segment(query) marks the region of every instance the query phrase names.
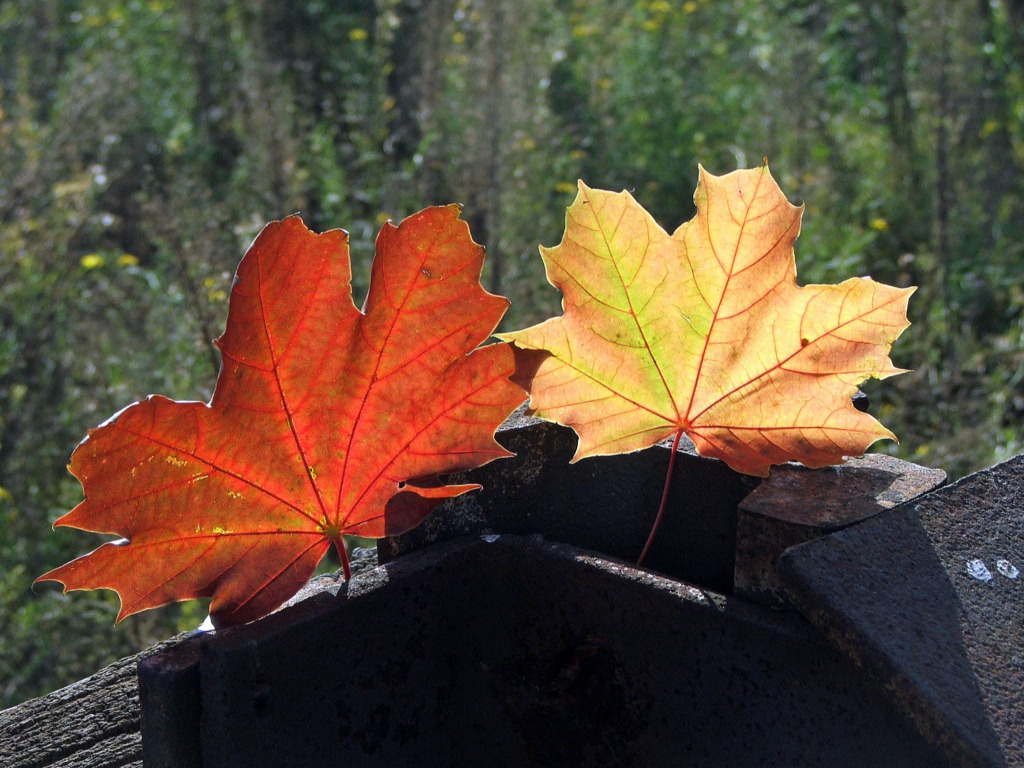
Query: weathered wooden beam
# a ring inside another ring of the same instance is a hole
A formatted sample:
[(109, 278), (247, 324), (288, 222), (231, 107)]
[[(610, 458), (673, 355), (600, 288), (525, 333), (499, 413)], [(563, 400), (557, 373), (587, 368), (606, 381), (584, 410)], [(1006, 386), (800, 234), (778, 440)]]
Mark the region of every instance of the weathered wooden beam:
[[(140, 703), (137, 667), (140, 662), (154, 655), (170, 650), (195, 633), (186, 633), (122, 659), (86, 678), (45, 696), (33, 699), (0, 712), (0, 768), (143, 768), (142, 738), (140, 732)], [(313, 580), (285, 605), (291, 605), (338, 584), (335, 575), (328, 575)], [(373, 550), (362, 550), (353, 557), (352, 569), (355, 574), (377, 565)]]
[(184, 635), (135, 655), (124, 658), (89, 677), (52, 693), (0, 712), (0, 764), (5, 768), (47, 768), (54, 765), (65, 768), (142, 768), (141, 737), (139, 731), (140, 710), (138, 693), (137, 664), (140, 659), (171, 647)]

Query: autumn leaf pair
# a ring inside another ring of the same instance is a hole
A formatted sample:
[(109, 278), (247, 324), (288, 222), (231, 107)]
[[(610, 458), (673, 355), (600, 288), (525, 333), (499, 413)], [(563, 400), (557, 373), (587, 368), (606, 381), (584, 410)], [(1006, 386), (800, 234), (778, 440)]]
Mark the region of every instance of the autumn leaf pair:
[(637, 450), (686, 433), (703, 455), (721, 458), (737, 471), (764, 476), (771, 465), (793, 460), (815, 467), (836, 463), (892, 434), (850, 401), (863, 379), (896, 374), (887, 353), (905, 326), (910, 292), (857, 278), (835, 286), (797, 286), (793, 249), (802, 213), (788, 202), (765, 167), (715, 177), (701, 170), (695, 217), (669, 236), (629, 194), (581, 188), (569, 210), (562, 244), (542, 251), (549, 281), (563, 292), (564, 316), (498, 338), (511, 343), (478, 347), (491, 335), (509, 304), (480, 287), (483, 254), (454, 206), (429, 208), (380, 231), (365, 309), (353, 305), (347, 235), (337, 230), (315, 236), (296, 216), (267, 226), (241, 262), (230, 302), (226, 332), (217, 342), (224, 361), (211, 403), (177, 403), (155, 395), (128, 408), (91, 433), (73, 454), (70, 470), (82, 483), (86, 499), (56, 523), (123, 537), (42, 576), (74, 589), (114, 588), (123, 602), (118, 618), (172, 601), (208, 595), (217, 626), (247, 622), (271, 611), (300, 589), (333, 543), (347, 568), (343, 534), (380, 538), (413, 528), (440, 502), (479, 486), (443, 484), (439, 477), (510, 455), (494, 441), (494, 431), (528, 395), (536, 416), (573, 427), (580, 439), (575, 459)]

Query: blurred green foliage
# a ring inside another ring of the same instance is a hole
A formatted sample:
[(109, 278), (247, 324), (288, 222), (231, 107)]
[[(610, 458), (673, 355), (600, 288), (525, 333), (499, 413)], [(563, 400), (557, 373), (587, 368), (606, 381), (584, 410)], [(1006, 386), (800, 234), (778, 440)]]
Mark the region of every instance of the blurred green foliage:
[(954, 0), (516, 0), (0, 0), (0, 708), (82, 677), (108, 661), (200, 622), (205, 609), (195, 604), (152, 611), (115, 626), (116, 596), (105, 592), (60, 595), (51, 587), (31, 587), (34, 577), (96, 545), (96, 536), (49, 526), (81, 498), (65, 462), (88, 429), (152, 391), (187, 400), (209, 398), (220, 362), (210, 341), (222, 331), (232, 272), (245, 248), (265, 222), (298, 211), (315, 230), (344, 226), (352, 234), (357, 296), (366, 290), (373, 239), (381, 223), (428, 205), (459, 201), (477, 239), (489, 248), (486, 283), (515, 302), (504, 326), (517, 328), (558, 312), (559, 295), (545, 283), (536, 245), (557, 243), (577, 177), (596, 187), (631, 190), (668, 230), (691, 217), (698, 162), (717, 174), (769, 160), (785, 192), (807, 208), (797, 258), (802, 280), (834, 282), (856, 274), (921, 288), (910, 304), (914, 325), (895, 348), (896, 363), (915, 372), (870, 388), (874, 411), (904, 442), (886, 449), (959, 475), (1020, 451), (1024, 404), (1024, 0), (959, 3)]

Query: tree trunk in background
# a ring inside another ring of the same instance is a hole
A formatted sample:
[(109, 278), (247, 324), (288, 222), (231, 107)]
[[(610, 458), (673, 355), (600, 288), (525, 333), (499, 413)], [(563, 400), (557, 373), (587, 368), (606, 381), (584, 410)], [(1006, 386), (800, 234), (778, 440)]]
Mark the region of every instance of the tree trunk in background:
[(384, 149), (398, 163), (420, 155), (419, 185), (424, 202), (438, 203), (451, 195), (446, 175), (442, 129), (437, 114), (445, 89), (445, 55), (452, 33), (452, 23), (456, 5), (455, 0), (406, 0), (395, 10), (399, 21), (390, 56), (392, 67), (387, 79), (388, 91), (393, 101), (391, 132)]
[(908, 48), (906, 36), (907, 10), (903, 0), (891, 0), (881, 5), (887, 15), (885, 27), (886, 33), (883, 41), (889, 53), (885, 93), (887, 125), (894, 150), (893, 157), (897, 181), (908, 190), (920, 189), (921, 175), (915, 156), (914, 110), (911, 105), (907, 80)]
[[(1012, 55), (1018, 68), (1024, 69), (1024, 0), (1002, 0), (1008, 16), (1008, 31), (1011, 37), (1013, 51)], [(986, 1), (985, 6), (991, 6)]]
[(949, 7), (943, 7), (939, 14), (940, 32), (936, 89), (935, 168), (935, 194), (934, 245), (939, 274), (939, 300), (947, 313), (946, 329), (943, 338), (946, 358), (951, 357), (954, 352), (952, 329), (958, 328), (959, 324), (950, 302), (950, 285), (952, 265), (949, 243), (949, 214), (953, 192), (949, 166), (949, 123), (953, 117), (949, 87), (948, 71), (950, 64), (948, 25), (945, 13)]
[(984, 206), (989, 219), (998, 219), (998, 200), (1009, 195), (1020, 200), (1024, 192), (1024, 167), (1013, 146), (1013, 128), (1019, 124), (1014, 112), (1014, 95), (1012, 91), (1013, 68), (1018, 69), (1018, 76), (1024, 73), (1024, 0), (1007, 0), (1006, 9), (1009, 23), (1006, 32), (1009, 37), (1007, 49), (1001, 58), (987, 52), (996, 51), (998, 45), (997, 22), (991, 0), (978, 0), (978, 10), (981, 30), (978, 55), (982, 72), (982, 88), (975, 94), (972, 124), (984, 143), (988, 161), (981, 166), (981, 185), (992, 204)]
[(231, 127), (233, 103), (228, 96), (230, 73), (226, 66), (230, 59), (228, 44), (229, 35), (224, 22), (224, 4), (222, 0), (185, 0), (183, 6), (185, 19), (183, 49), (189, 52), (190, 64), (195, 73), (196, 95), (193, 111), (193, 123), (206, 138), (207, 152), (203, 163), (206, 177), (212, 188), (220, 190), (229, 182), (233, 168), (242, 148)]
[(506, 19), (502, 2), (482, 2), (485, 15), (484, 46), (486, 52), (484, 81), (485, 99), (483, 134), (480, 139), (480, 166), (483, 172), (477, 188), (483, 205), (483, 225), (479, 235), (486, 247), (490, 274), (488, 284), (489, 291), (499, 295), (503, 289), (504, 261), (500, 242), (501, 228), (501, 191), (503, 184), (504, 134), (507, 121), (504, 108), (507, 96), (504, 91), (504, 75), (507, 53)]
[(914, 253), (929, 245), (934, 233), (930, 214), (933, 208), (926, 191), (923, 161), (919, 154), (917, 139), (919, 129), (916, 117), (918, 111), (911, 104), (909, 73), (908, 9), (904, 0), (883, 0), (876, 8), (876, 17), (880, 19), (878, 47), (880, 57), (885, 62), (881, 84), (885, 106), (885, 123), (890, 140), (892, 164), (890, 172), (895, 189), (907, 198), (909, 203), (903, 209), (905, 218), (900, 222), (900, 248), (905, 252)]

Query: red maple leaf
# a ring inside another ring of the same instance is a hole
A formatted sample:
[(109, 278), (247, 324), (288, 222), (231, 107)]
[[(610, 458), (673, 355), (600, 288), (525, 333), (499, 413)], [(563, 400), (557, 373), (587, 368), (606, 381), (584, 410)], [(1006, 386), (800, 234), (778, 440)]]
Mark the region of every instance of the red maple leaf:
[(111, 588), (122, 598), (119, 617), (173, 601), (209, 595), (214, 622), (219, 626), (248, 622), (276, 608), (303, 586), (333, 542), (349, 574), (342, 534), (379, 538), (413, 528), (441, 501), (479, 486), (445, 486), (438, 477), (510, 455), (493, 440), (494, 430), (526, 396), (509, 378), (514, 369), (513, 354), (505, 343), (476, 349), (490, 335), (507, 308), (508, 300), (485, 292), (479, 282), (484, 254), (454, 206), (430, 208), (381, 230), (364, 312), (353, 305), (347, 235), (338, 229), (316, 236), (296, 216), (267, 226), (242, 260), (231, 296), (226, 331), (217, 342), (224, 362), (211, 403), (176, 402), (157, 395), (130, 406), (94, 431), (74, 452), (69, 469), (83, 484), (86, 499), (55, 524), (124, 537), (39, 577), (62, 582), (66, 590)]

